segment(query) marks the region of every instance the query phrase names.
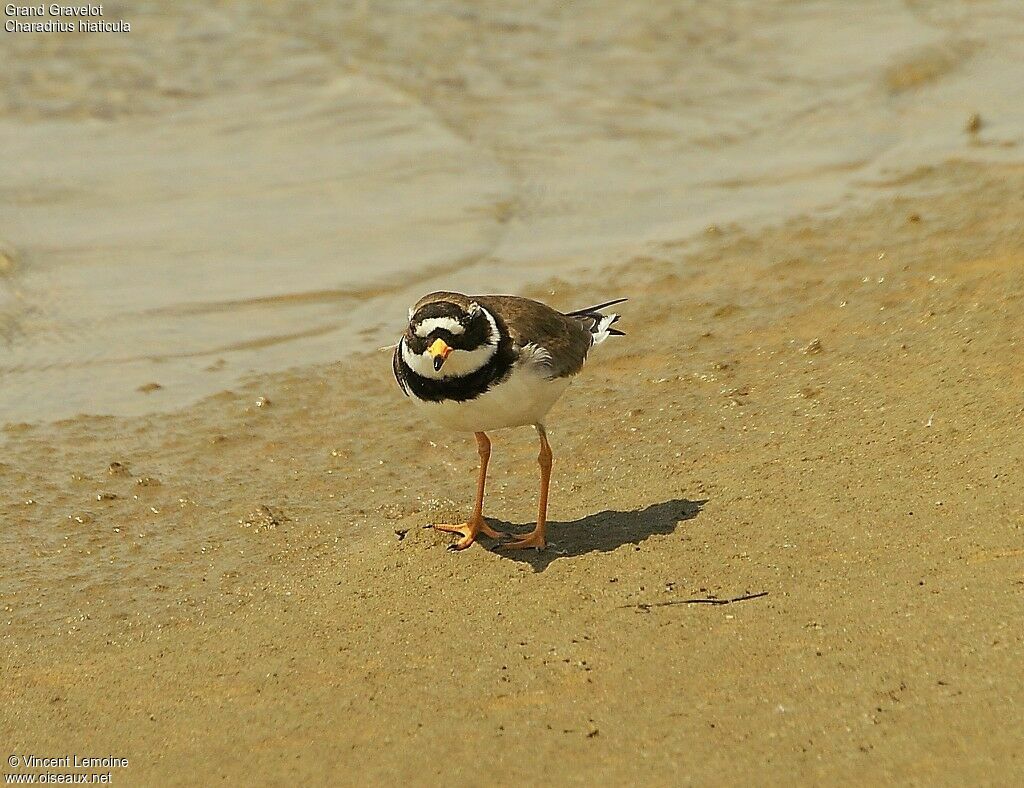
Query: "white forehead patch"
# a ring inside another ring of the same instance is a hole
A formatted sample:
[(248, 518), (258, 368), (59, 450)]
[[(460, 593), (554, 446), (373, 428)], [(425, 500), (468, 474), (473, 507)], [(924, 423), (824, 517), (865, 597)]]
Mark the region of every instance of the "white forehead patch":
[(437, 329), (445, 329), (454, 335), (465, 334), (465, 327), (456, 320), (450, 317), (442, 316), (443, 317), (430, 318), (423, 320), (416, 329), (416, 334), (421, 337), (426, 337), (433, 331)]

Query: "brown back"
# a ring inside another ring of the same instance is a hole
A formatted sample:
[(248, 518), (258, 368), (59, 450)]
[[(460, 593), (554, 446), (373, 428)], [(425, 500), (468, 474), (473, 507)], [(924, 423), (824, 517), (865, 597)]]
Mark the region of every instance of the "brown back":
[(505, 326), (516, 348), (520, 349), (529, 344), (537, 344), (551, 355), (550, 367), (553, 377), (564, 377), (576, 374), (582, 367), (592, 343), (592, 336), (581, 320), (569, 317), (540, 302), (516, 296), (505, 295), (471, 296), (471, 298), (500, 319), (504, 319)]

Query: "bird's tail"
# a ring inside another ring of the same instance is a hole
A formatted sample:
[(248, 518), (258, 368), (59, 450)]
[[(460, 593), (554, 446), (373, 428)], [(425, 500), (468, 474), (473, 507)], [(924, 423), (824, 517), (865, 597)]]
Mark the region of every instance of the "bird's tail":
[(599, 344), (610, 336), (621, 336), (626, 334), (611, 326), (621, 318), (618, 314), (603, 314), (600, 310), (627, 301), (626, 297), (614, 300), (565, 314), (569, 316), (583, 321), (593, 338), (593, 344)]

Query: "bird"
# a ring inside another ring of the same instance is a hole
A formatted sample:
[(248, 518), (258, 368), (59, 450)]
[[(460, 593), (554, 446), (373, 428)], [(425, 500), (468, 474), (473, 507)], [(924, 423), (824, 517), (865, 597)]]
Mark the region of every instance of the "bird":
[[(499, 549), (545, 549), (548, 494), (553, 457), (545, 425), (546, 415), (584, 365), (591, 348), (611, 337), (625, 334), (613, 326), (621, 316), (601, 311), (627, 300), (620, 298), (564, 314), (539, 301), (512, 295), (469, 295), (441, 290), (424, 296), (409, 309), (407, 328), (393, 351), (393, 373), (401, 390), (420, 409), (423, 419), (453, 430), (475, 434), (479, 458), (476, 497), (470, 520), (461, 524), (431, 524), (433, 529), (461, 536), (448, 548), (457, 551), (470, 547), (481, 533), (497, 540), (512, 539), (499, 544)], [(491, 444), (487, 432), (519, 426), (534, 426), (539, 438), (540, 486), (536, 527), (527, 535), (515, 537), (491, 528), (483, 519), (483, 503)]]

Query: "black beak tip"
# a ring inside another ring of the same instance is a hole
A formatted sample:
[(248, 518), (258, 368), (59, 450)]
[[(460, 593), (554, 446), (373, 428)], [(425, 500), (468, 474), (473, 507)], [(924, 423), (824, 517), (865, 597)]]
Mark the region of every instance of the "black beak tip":
[(434, 370), (439, 372), (445, 360), (443, 356), (436, 356), (433, 361)]

